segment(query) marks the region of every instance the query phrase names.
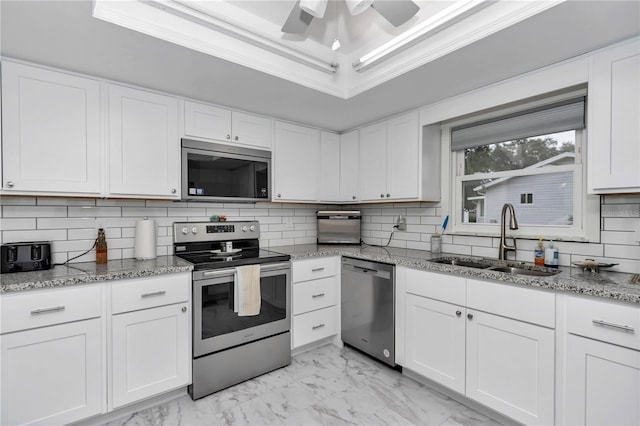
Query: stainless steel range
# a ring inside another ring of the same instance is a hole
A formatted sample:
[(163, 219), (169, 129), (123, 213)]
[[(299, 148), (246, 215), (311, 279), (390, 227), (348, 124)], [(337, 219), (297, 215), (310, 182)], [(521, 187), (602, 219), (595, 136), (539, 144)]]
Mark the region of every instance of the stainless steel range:
[[(194, 264), (192, 287), (193, 291), (193, 380), (188, 392), (194, 400), (270, 371), (290, 364), (291, 284), (290, 256), (259, 248), (259, 221), (237, 221), (233, 222), (174, 222), (174, 254)], [(258, 314), (253, 316), (239, 316), (234, 310), (234, 290), (237, 267), (256, 264), (260, 266), (260, 284), (261, 306)]]

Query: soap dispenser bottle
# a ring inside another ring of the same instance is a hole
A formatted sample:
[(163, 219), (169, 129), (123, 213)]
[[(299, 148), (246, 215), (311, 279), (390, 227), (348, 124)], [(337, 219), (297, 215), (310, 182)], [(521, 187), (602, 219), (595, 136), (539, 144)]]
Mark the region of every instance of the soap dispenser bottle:
[(534, 264), (537, 266), (544, 266), (545, 262), (545, 249), (543, 245), (542, 238), (543, 237), (539, 237), (539, 241), (538, 246), (534, 251)]
[(559, 254), (558, 249), (554, 247), (553, 240), (551, 240), (545, 251), (544, 262), (544, 267), (557, 268), (558, 266), (558, 260)]

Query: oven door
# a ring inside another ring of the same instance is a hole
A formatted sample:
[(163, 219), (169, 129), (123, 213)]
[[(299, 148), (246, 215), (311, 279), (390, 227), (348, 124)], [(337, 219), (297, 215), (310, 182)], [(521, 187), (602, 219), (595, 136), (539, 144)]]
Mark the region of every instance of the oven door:
[(261, 265), (260, 279), (261, 297), (261, 310), (257, 316), (239, 316), (234, 311), (234, 269), (227, 269), (199, 272), (197, 278), (194, 273), (193, 287), (194, 315), (193, 339), (194, 345), (194, 358), (290, 330), (291, 280), (289, 262)]

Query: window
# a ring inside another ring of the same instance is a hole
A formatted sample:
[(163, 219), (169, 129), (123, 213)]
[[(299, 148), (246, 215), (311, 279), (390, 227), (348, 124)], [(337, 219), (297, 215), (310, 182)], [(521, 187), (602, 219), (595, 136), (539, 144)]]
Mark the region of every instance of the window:
[[(452, 170), (452, 184), (451, 208), (454, 232), (497, 235), (503, 204), (508, 203), (514, 204), (519, 230), (509, 232), (521, 236), (558, 238), (562, 237), (584, 239), (588, 234), (583, 216), (587, 199), (584, 185), (582, 147), (586, 134), (584, 123), (585, 99), (582, 91), (580, 96), (565, 97), (559, 100), (544, 100), (519, 108), (518, 112), (506, 111), (492, 113), (490, 117), (478, 117), (444, 127), (451, 148)], [(589, 204), (595, 201), (589, 196)]]
[(531, 193), (525, 193), (520, 195), (520, 204), (533, 204), (533, 194)]

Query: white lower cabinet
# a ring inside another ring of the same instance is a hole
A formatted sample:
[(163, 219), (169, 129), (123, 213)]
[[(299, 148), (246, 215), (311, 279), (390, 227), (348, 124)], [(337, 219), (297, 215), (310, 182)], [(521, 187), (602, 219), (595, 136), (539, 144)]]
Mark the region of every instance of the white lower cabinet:
[(567, 361), (564, 424), (579, 425), (640, 425), (640, 352), (638, 351), (578, 336), (570, 335), (567, 342)]
[(404, 297), (404, 367), (516, 420), (525, 424), (554, 424), (555, 380), (555, 318), (554, 313), (555, 297), (553, 293), (429, 272), (407, 269), (397, 276), (404, 277), (405, 282), (400, 283), (406, 290)]
[(66, 424), (102, 413), (104, 382), (102, 365), (103, 355), (101, 319), (97, 318), (1, 335), (1, 373), (2, 413), (0, 423), (4, 425), (33, 424)]
[(563, 397), (564, 402), (561, 423), (575, 425), (640, 425), (640, 309), (637, 305), (607, 302), (601, 300), (571, 296), (566, 298), (566, 312), (567, 322), (566, 349), (563, 359), (565, 378)]
[(338, 334), (340, 330), (340, 313), (338, 309), (340, 288), (340, 257), (324, 257), (312, 259), (292, 261), (292, 310), (293, 314), (292, 323), (292, 350)]
[(406, 328), (405, 367), (461, 393), (465, 393), (465, 308), (424, 297), (406, 294), (406, 310), (405, 314)]
[(47, 290), (4, 294), (0, 295), (0, 379), (1, 409), (0, 424), (6, 425), (29, 424), (66, 424), (103, 412), (106, 381), (104, 375), (104, 335), (102, 331), (101, 288), (98, 284), (75, 289)]
[(466, 392), (467, 396), (507, 416), (526, 424), (551, 425), (554, 420), (555, 353), (554, 330), (499, 316), (467, 309)]
[(137, 279), (108, 281), (81, 286), (0, 294), (0, 425), (37, 424), (67, 424), (77, 422), (150, 397), (188, 385), (191, 380), (191, 273), (185, 272)]
[(112, 374), (113, 388), (112, 403), (115, 408), (170, 390), (187, 385), (190, 380), (190, 340), (189, 335), (191, 315), (187, 302), (115, 315), (112, 319)]

